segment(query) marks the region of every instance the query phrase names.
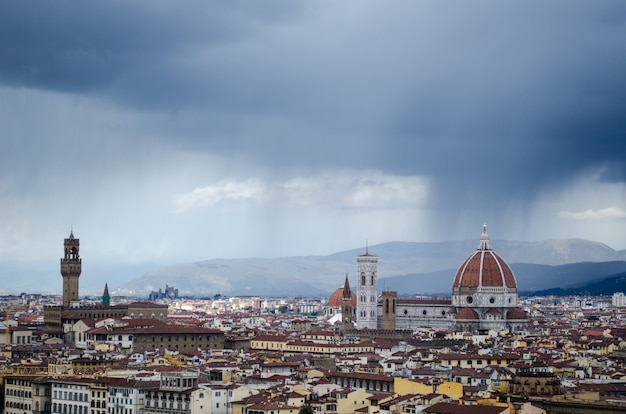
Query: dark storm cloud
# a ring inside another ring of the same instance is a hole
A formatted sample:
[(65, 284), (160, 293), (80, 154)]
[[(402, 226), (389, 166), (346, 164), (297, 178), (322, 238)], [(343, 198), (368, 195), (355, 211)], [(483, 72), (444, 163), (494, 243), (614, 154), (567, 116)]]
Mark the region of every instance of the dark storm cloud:
[[(563, 8), (552, 3), (541, 7), (517, 7), (510, 14), (503, 10), (486, 10), (486, 19), (474, 19), (472, 23), (486, 23), (472, 33), (451, 29), (458, 37), (444, 53), (449, 64), (444, 66), (443, 73), (429, 72), (429, 84), (415, 90), (405, 108), (391, 124), (391, 134), (404, 137), (405, 150), (396, 151), (390, 146), (387, 156), (401, 168), (433, 172), (440, 185), (440, 204), (456, 210), (468, 205), (491, 204), (490, 208), (498, 211), (515, 199), (529, 201), (538, 192), (563, 183), (586, 169), (606, 167), (608, 179), (625, 181), (623, 158), (626, 154), (626, 104), (626, 54), (622, 39), (626, 34), (624, 5), (605, 3), (599, 8), (589, 7)], [(476, 42), (482, 29), (488, 31), (489, 37)]]
[(455, 4), (400, 2), (393, 5), (367, 2), (336, 4), (318, 3), (262, 2), (52, 3), (3, 3), (0, 8), (0, 80), (5, 85), (90, 95), (134, 110), (162, 112), (171, 116), (150, 127), (154, 136), (184, 148), (242, 154), (270, 166), (316, 168), (320, 165), (377, 168), (402, 174), (433, 175), (442, 207), (454, 199), (474, 205), (483, 203), (477, 192), (493, 201), (495, 210), (509, 203), (511, 192), (523, 200), (588, 168), (605, 167), (605, 180), (623, 181), (626, 152), (626, 46), (626, 6), (621, 2), (527, 2)]
[[(259, 27), (293, 17), (298, 9), (288, 4), (276, 6), (266, 2), (263, 7), (236, 1), (221, 4), (216, 3), (208, 7), (202, 2), (187, 2), (175, 4), (167, 2), (132, 3), (124, 2), (88, 3), (65, 1), (52, 3), (43, 2), (0, 4), (0, 58), (3, 63), (0, 72), (3, 84), (73, 92), (82, 92), (105, 87), (129, 74), (138, 76), (142, 75), (155, 86), (161, 81), (168, 81), (167, 76), (180, 76), (185, 64), (179, 64), (178, 73), (168, 73), (167, 69), (178, 56), (196, 45), (227, 44), (253, 36)], [(141, 85), (138, 85), (137, 94), (142, 94)]]

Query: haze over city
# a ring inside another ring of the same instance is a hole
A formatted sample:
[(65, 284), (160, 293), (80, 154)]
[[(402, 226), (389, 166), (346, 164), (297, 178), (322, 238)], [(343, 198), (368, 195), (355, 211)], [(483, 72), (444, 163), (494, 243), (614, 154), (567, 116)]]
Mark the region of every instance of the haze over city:
[(139, 269), (143, 263), (168, 264), (219, 258), (266, 257), (325, 254), (388, 241), (437, 241), (476, 239), (486, 221), (493, 239), (530, 240), (581, 238), (602, 242), (617, 250), (626, 249), (626, 102), (626, 3), (618, 1), (514, 2), (302, 2), (113, 2), (98, 3), (40, 2), (0, 3), (0, 260), (16, 267), (2, 277), (19, 275), (20, 263), (45, 262), (51, 276), (57, 276), (63, 240), (72, 230), (81, 240), (81, 253), (86, 259), (85, 274), (102, 264)]

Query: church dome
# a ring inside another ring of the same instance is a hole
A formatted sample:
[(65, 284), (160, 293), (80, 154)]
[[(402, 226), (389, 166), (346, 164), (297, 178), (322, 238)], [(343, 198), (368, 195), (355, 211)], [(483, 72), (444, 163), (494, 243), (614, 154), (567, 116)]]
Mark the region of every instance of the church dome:
[(507, 312), (507, 318), (508, 320), (527, 319), (527, 315), (526, 314), (522, 309), (518, 308), (513, 308)]
[(483, 226), (483, 230), (477, 250), (470, 255), (462, 264), (459, 268), (454, 279), (453, 288), (474, 288), (483, 287), (488, 288), (493, 287), (510, 288), (517, 289), (516, 280), (512, 271), (508, 264), (496, 253), (492, 250), (488, 236), (486, 232), (486, 226)]
[(458, 320), (478, 320), (480, 319), (477, 313), (472, 309), (467, 307), (463, 307), (465, 308), (460, 309), (456, 316), (457, 321)]
[[(344, 288), (339, 288), (333, 292), (329, 298), (327, 305), (329, 307), (333, 307), (340, 308), (342, 304), (342, 300), (344, 292)], [(355, 309), (357, 304), (357, 299), (355, 293), (351, 291), (351, 300), (353, 309)]]

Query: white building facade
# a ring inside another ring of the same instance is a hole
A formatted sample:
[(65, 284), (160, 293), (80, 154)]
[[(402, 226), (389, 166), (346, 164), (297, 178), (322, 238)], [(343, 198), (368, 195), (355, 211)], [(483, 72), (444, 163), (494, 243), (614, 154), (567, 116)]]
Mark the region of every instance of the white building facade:
[(90, 392), (90, 379), (74, 378), (72, 379), (55, 379), (51, 381), (52, 398), (51, 403), (51, 413), (57, 413), (66, 414), (64, 413), (88, 414), (90, 406), (89, 400)]
[(619, 307), (621, 307), (626, 306), (626, 295), (622, 292), (615, 292), (612, 297), (612, 306)]
[(356, 319), (356, 325), (357, 329), (377, 329), (377, 319), (378, 313), (377, 309), (378, 297), (377, 285), (378, 267), (378, 257), (370, 254), (366, 251), (366, 253), (357, 257), (357, 296)]
[(145, 410), (145, 390), (136, 387), (135, 385), (141, 381), (132, 380), (125, 384), (108, 385), (107, 414), (144, 414)]

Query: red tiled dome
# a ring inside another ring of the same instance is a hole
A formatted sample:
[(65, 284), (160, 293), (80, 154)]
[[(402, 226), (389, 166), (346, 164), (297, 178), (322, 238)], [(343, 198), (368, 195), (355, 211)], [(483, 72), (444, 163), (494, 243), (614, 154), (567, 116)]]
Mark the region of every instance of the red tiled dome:
[[(333, 292), (329, 298), (327, 305), (329, 307), (335, 307), (340, 308), (342, 303), (344, 288), (339, 288)], [(351, 291), (351, 296), (352, 306), (354, 310), (357, 305), (357, 299), (355, 293)]]
[(518, 308), (513, 308), (507, 312), (507, 320), (518, 319), (527, 319), (527, 315), (526, 314), (522, 309)]
[(465, 308), (460, 309), (456, 316), (457, 321), (458, 320), (479, 320), (479, 316), (478, 315), (473, 309), (465, 307)]
[(458, 270), (454, 279), (453, 288), (470, 287), (498, 287), (517, 288), (516, 280), (511, 269), (503, 259), (491, 249), (488, 237), (485, 230), (481, 237), (478, 249), (465, 260)]

